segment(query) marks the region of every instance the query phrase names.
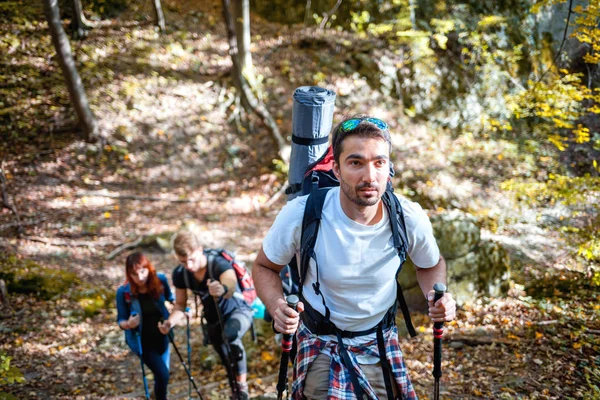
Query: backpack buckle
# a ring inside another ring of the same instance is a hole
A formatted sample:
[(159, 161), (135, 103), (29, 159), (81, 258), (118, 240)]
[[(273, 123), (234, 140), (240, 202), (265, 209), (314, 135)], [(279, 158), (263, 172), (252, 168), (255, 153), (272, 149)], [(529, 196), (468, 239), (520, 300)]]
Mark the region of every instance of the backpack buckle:
[(320, 295), (321, 294), (320, 289), (320, 285), (317, 281), (317, 283), (313, 283), (312, 286), (314, 290), (316, 295)]

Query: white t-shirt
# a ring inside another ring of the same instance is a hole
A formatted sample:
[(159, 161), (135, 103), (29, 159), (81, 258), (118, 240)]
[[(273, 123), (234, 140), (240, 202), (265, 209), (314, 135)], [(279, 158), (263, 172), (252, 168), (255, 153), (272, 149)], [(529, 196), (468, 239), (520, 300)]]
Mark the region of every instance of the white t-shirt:
[[(341, 207), (339, 186), (329, 190), (323, 206), (322, 218), (315, 247), (315, 252), (318, 263), (320, 287), (331, 314), (331, 321), (342, 330), (359, 331), (371, 328), (380, 321), (396, 299), (396, 286), (395, 277), (400, 261), (396, 250), (393, 246), (391, 226), (386, 208), (382, 220), (373, 226), (359, 224), (348, 217)], [(279, 265), (287, 265), (300, 250), (302, 222), (307, 195), (289, 201), (281, 210), (263, 242), (263, 251), (270, 261)], [(422, 268), (430, 268), (438, 263), (440, 255), (429, 218), (418, 203), (399, 197), (404, 215), (408, 241), (408, 253), (414, 264)], [(321, 297), (314, 292), (312, 285), (316, 280), (315, 260), (311, 260), (304, 287), (303, 296), (315, 310), (325, 315)], [(361, 341), (371, 339), (364, 336)]]

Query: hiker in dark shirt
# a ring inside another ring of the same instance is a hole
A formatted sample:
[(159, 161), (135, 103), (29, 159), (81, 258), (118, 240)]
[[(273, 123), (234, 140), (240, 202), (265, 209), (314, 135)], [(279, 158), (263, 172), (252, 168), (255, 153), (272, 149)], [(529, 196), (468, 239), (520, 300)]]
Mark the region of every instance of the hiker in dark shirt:
[[(243, 299), (235, 273), (229, 261), (214, 253), (205, 251), (195, 235), (188, 231), (181, 231), (174, 237), (173, 246), (176, 257), (182, 263), (173, 271), (173, 283), (175, 287), (176, 299), (174, 310), (170, 317), (160, 328), (163, 333), (182, 320), (188, 297), (187, 289), (191, 290), (202, 302), (204, 316), (207, 322), (209, 340), (217, 351), (224, 365), (227, 365), (228, 347), (231, 348), (231, 355), (236, 362), (236, 380), (241, 399), (248, 398), (246, 354), (241, 338), (251, 326), (252, 320), (252, 310)], [(224, 328), (222, 332), (216, 307), (217, 303), (219, 308)], [(230, 345), (223, 342), (223, 331)]]
[(154, 388), (156, 399), (166, 399), (169, 376), (169, 368), (170, 354), (168, 337), (159, 330), (160, 321), (169, 318), (169, 313), (165, 306), (165, 301), (173, 302), (174, 299), (165, 274), (157, 273), (148, 259), (142, 254), (137, 252), (128, 256), (126, 260), (126, 282), (118, 288), (116, 297), (118, 314), (117, 321), (120, 328), (124, 330), (127, 344), (136, 355), (141, 356), (143, 361), (154, 374)]

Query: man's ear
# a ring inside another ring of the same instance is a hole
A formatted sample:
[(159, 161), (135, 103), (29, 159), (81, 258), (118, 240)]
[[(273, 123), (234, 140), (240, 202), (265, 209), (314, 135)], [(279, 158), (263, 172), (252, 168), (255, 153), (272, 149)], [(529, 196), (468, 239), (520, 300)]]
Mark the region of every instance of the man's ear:
[(338, 163), (335, 161), (334, 160), (332, 170), (337, 179), (340, 180), (340, 169)]

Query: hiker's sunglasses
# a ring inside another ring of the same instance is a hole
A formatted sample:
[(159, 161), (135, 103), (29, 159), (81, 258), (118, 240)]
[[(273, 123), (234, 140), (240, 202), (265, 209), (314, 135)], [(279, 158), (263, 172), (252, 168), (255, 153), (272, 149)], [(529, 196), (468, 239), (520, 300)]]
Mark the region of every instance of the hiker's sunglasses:
[(387, 123), (379, 119), (370, 117), (364, 118), (355, 118), (349, 119), (343, 122), (340, 127), (340, 130), (345, 133), (355, 129), (355, 128), (359, 126), (361, 122), (366, 121), (373, 124), (378, 128), (383, 131), (388, 129)]

